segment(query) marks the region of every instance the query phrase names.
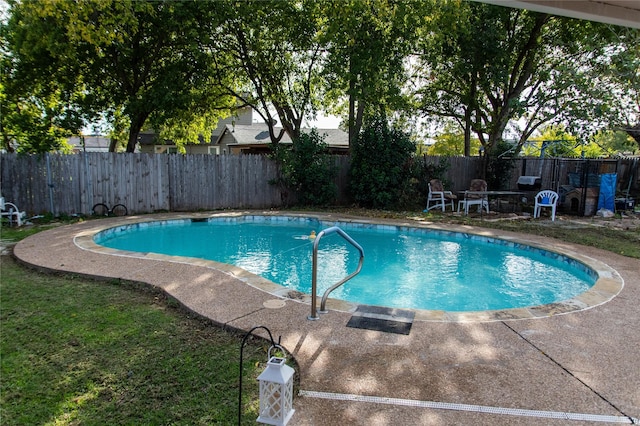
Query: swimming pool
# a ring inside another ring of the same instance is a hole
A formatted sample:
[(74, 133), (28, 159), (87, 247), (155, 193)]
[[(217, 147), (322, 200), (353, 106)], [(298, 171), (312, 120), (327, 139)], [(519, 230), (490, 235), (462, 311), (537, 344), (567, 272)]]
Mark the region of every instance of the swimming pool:
[[(107, 247), (138, 252), (150, 252), (208, 259), (235, 265), (291, 289), (305, 293), (310, 293), (312, 240), (307, 239), (310, 232), (336, 225), (343, 229), (365, 249), (365, 262), (360, 274), (332, 293), (331, 297), (355, 303), (394, 307), (462, 312), (505, 309), (542, 305), (569, 299), (588, 290), (596, 281), (597, 275), (592, 269), (566, 256), (509, 241), (456, 232), (438, 231), (430, 229), (360, 223), (330, 222), (310, 218), (283, 216), (220, 217), (195, 220), (187, 219), (147, 222), (107, 229), (93, 237), (96, 243)], [(322, 238), (318, 259), (318, 293), (355, 270), (360, 254), (337, 235)]]

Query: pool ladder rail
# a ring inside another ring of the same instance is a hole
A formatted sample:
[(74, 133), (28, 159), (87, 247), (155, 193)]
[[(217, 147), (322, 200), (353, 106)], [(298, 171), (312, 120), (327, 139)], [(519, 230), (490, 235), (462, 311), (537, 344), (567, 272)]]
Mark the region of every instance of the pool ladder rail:
[[(325, 308), (327, 298), (331, 292), (351, 279), (361, 271), (364, 260), (364, 251), (362, 247), (346, 233), (340, 228), (336, 226), (325, 229), (316, 235), (313, 246), (312, 267), (311, 311), (311, 315), (307, 318), (310, 320), (320, 320), (318, 313), (325, 313), (329, 312)], [(321, 299), (320, 311), (317, 310), (317, 261), (318, 249), (321, 238), (332, 233), (337, 233), (344, 239), (358, 250), (360, 254), (358, 266), (356, 270), (343, 279), (328, 288), (324, 293)]]

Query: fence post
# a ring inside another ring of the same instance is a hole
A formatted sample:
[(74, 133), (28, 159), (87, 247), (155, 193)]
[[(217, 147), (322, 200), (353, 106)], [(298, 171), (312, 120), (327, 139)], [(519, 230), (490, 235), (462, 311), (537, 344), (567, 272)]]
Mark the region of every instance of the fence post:
[(52, 182), (51, 170), (50, 161), (50, 155), (47, 151), (47, 153), (45, 153), (46, 162), (47, 178), (47, 184), (49, 191), (50, 211), (52, 215), (57, 216), (56, 212), (54, 212), (53, 189), (54, 186)]

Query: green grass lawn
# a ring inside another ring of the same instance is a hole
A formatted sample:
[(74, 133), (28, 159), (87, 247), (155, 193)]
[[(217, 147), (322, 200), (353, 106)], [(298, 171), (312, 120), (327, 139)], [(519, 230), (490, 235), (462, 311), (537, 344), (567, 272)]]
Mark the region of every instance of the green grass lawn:
[[(186, 425), (237, 424), (240, 344), (243, 336), (233, 335), (170, 306), (162, 296), (116, 284), (34, 272), (19, 265), (9, 256), (1, 256), (0, 319), (1, 381), (0, 420), (3, 425), (70, 424), (98, 425), (107, 424), (181, 424)], [(258, 395), (256, 377), (264, 367), (268, 345), (250, 338), (244, 350), (243, 424), (256, 424)]]
[(623, 226), (607, 226), (576, 223), (572, 224), (560, 223), (556, 224), (547, 222), (540, 223), (533, 221), (486, 222), (475, 224), (480, 226), (549, 237), (572, 243), (599, 248), (629, 257), (640, 259), (640, 226), (636, 226), (627, 228)]

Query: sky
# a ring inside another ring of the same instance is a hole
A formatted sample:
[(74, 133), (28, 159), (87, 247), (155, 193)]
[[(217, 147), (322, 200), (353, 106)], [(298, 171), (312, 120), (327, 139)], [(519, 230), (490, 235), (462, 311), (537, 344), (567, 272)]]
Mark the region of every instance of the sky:
[(316, 120), (310, 121), (305, 120), (305, 124), (304, 127), (323, 129), (334, 129), (338, 128), (341, 122), (341, 118), (334, 116), (327, 116), (318, 114)]

